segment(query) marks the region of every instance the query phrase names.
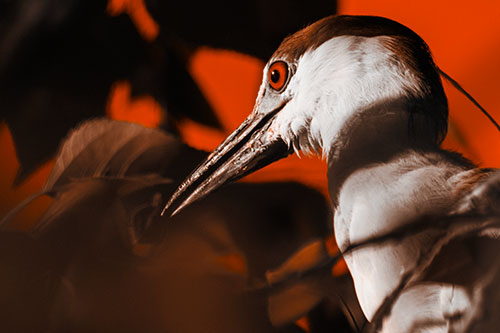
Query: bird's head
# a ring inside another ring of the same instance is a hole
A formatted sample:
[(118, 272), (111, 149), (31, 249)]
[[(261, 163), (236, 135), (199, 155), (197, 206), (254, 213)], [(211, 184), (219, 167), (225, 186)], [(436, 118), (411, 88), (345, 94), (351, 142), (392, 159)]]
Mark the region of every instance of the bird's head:
[(382, 136), (396, 127), (407, 135), (411, 141), (434, 145), (440, 144), (446, 132), (448, 109), (439, 74), (425, 42), (416, 34), (405, 26), (385, 18), (362, 16), (329, 16), (286, 38), (272, 56), (264, 68), (263, 79), (253, 111), (250, 115), (181, 185), (171, 199), (166, 208), (183, 199), (177, 210), (206, 195), (222, 185), (240, 178), (296, 151), (316, 152), (329, 157), (343, 141), (350, 141), (349, 136), (364, 131), (363, 126), (367, 126)]

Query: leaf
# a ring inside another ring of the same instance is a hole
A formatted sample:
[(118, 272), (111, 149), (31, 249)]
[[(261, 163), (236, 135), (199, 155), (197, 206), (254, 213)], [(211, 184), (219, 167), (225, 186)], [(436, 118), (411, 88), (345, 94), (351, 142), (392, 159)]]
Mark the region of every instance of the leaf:
[[(202, 124), (218, 129), (223, 129), (215, 111), (209, 103), (189, 71), (188, 66), (188, 60), (179, 55), (179, 50), (171, 49), (167, 49), (166, 56), (166, 66), (165, 71), (153, 74), (158, 77), (155, 84), (144, 85), (143, 91), (153, 93), (153, 96), (162, 96), (159, 101), (163, 101), (170, 115), (178, 120), (185, 118), (190, 119)], [(142, 83), (135, 80), (134, 84), (138, 86)], [(136, 89), (140, 92), (140, 86)]]
[[(56, 199), (39, 220), (33, 234), (40, 237), (59, 225), (63, 228), (56, 231), (60, 234), (59, 239), (78, 237), (88, 233), (100, 234), (109, 222), (105, 222), (103, 225), (95, 224), (102, 220), (101, 214), (109, 214), (115, 222), (110, 230), (111, 234), (102, 234), (98, 237), (106, 239), (105, 243), (109, 243), (114, 237), (118, 247), (127, 247), (132, 248), (140, 239), (144, 230), (148, 225), (151, 215), (159, 215), (159, 208), (163, 201), (154, 199), (157, 191), (165, 191), (166, 185), (172, 192), (174, 188), (170, 180), (155, 176), (151, 177), (145, 177), (132, 178), (90, 178), (75, 180), (68, 184), (57, 194)], [(150, 214), (145, 216), (148, 222), (144, 226), (137, 214), (146, 208)]]
[(275, 270), (268, 271), (265, 276), (269, 284), (275, 284), (288, 278), (293, 275), (301, 274), (328, 261), (329, 257), (325, 244), (323, 240), (314, 240), (300, 249), (280, 266), (280, 267)]
[[(38, 222), (37, 226), (33, 232), (35, 235), (43, 233), (48, 226), (53, 226), (55, 221), (71, 221), (76, 222), (75, 217), (79, 220), (85, 216), (104, 209), (112, 204), (113, 201), (116, 200), (113, 187), (101, 179), (92, 179), (77, 180), (73, 181), (60, 192), (52, 204), (45, 212)], [(73, 227), (76, 233), (79, 226), (73, 225), (69, 227)], [(88, 214), (85, 210), (89, 210)]]
[[(58, 200), (49, 208), (39, 222), (36, 232), (40, 232), (66, 212), (78, 211), (78, 205), (86, 205), (87, 196), (93, 198), (101, 194), (103, 201), (111, 198), (122, 199), (142, 189), (154, 186), (159, 186), (172, 183), (171, 179), (166, 179), (150, 173), (169, 172), (172, 168), (168, 167), (170, 163), (176, 160), (177, 155), (186, 153), (188, 162), (191, 151), (183, 146), (179, 141), (160, 131), (146, 128), (136, 124), (114, 121), (106, 119), (96, 119), (85, 123), (72, 132), (61, 148), (52, 171), (43, 191), (28, 198), (5, 216), (1, 223), (6, 223), (24, 207), (40, 195), (49, 194), (56, 196)], [(113, 194), (109, 191), (119, 191)]]
[(175, 145), (176, 141), (161, 131), (149, 129), (136, 124), (115, 121), (104, 119), (99, 119), (86, 122), (72, 132), (62, 146), (57, 158), (52, 172), (47, 181), (45, 189), (49, 190), (57, 186), (67, 184), (70, 179), (106, 176), (124, 176), (127, 172), (128, 167), (150, 149), (159, 146), (171, 144)]
[[(0, 226), (4, 225), (33, 200), (42, 195), (49, 194), (53, 195), (66, 190), (66, 186), (73, 181), (90, 178), (105, 178), (109, 180), (121, 178), (128, 178), (127, 187), (136, 185), (140, 188), (147, 184), (156, 185), (163, 184), (173, 180), (155, 176), (163, 173), (171, 175), (175, 178), (183, 176), (206, 154), (189, 148), (176, 139), (160, 130), (149, 129), (136, 124), (114, 121), (107, 119), (97, 119), (84, 123), (72, 132), (63, 144), (57, 157), (52, 171), (42, 191), (26, 199), (0, 220)], [(122, 187), (120, 191), (126, 191), (126, 187)], [(184, 157), (181, 162), (179, 155)], [(128, 191), (134, 191), (133, 187)]]
[[(220, 0), (215, 0), (208, 2), (196, 2), (196, 12), (192, 10), (193, 3), (187, 2), (170, 2), (147, 0), (147, 7), (162, 29), (170, 32), (174, 32), (176, 37), (180, 38), (191, 45), (202, 46), (208, 46), (234, 50), (256, 56), (266, 61), (284, 38), (292, 32), (299, 30), (308, 24), (328, 15), (336, 14), (337, 1), (325, 0), (314, 0), (306, 3), (299, 0), (278, 0), (270, 2), (265, 0), (231, 2)], [(279, 13), (280, 24), (276, 24), (276, 13)]]
[[(325, 322), (325, 318), (311, 318), (311, 323), (315, 326), (325, 330), (328, 326), (332, 330), (341, 326), (349, 326), (354, 331), (358, 331), (365, 325), (366, 320), (358, 302), (355, 292), (352, 280), (348, 275), (337, 277), (332, 276), (328, 266), (321, 269), (321, 265), (313, 271), (293, 279), (289, 279), (270, 289), (268, 299), (268, 309), (269, 317), (273, 325), (280, 327), (294, 322), (298, 319), (312, 314), (314, 311), (318, 311), (323, 308), (330, 320)], [(329, 304), (326, 308), (321, 306), (321, 304)]]
[(300, 281), (280, 292), (270, 296), (268, 302), (268, 311), (270, 320), (274, 326), (282, 326), (294, 322), (305, 315), (326, 297), (323, 286), (315, 281)]
[(346, 275), (338, 277), (331, 276), (331, 268), (332, 263), (323, 239), (318, 239), (309, 242), (297, 251), (278, 268), (267, 272), (266, 277), (269, 284), (268, 311), (272, 325), (282, 326), (293, 322), (306, 315), (325, 299), (329, 300), (339, 312), (343, 312), (345, 317), (353, 329), (358, 328), (364, 323), (365, 319), (356, 298), (352, 281), (350, 277)]

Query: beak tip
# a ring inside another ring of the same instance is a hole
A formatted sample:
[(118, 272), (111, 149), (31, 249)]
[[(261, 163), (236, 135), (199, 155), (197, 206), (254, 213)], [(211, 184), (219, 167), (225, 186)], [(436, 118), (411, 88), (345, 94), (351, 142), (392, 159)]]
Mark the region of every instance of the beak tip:
[[(196, 194), (196, 192), (192, 194), (178, 205), (178, 207), (169, 215), (172, 217), (176, 215), (182, 210), (192, 203), (192, 202), (196, 201), (198, 197), (194, 194)], [(169, 207), (171, 206), (169, 205), (168, 205)]]
[[(170, 215), (169, 213), (169, 217), (172, 217), (176, 215), (188, 205), (192, 202), (188, 199), (184, 200)], [(162, 216), (166, 215), (167, 211), (171, 208), (172, 208), (172, 204), (174, 200), (174, 198), (173, 198), (166, 204), (162, 211), (160, 215)]]
[[(172, 206), (173, 201), (176, 199), (176, 195), (172, 196), (170, 200), (168, 201), (161, 212), (160, 216), (164, 216), (165, 214)], [(178, 210), (177, 208), (176, 212)], [(171, 217), (173, 215), (172, 213)]]
[(184, 206), (185, 205), (181, 205), (181, 206), (174, 210), (170, 215), (170, 217), (174, 217), (176, 215), (181, 211)]

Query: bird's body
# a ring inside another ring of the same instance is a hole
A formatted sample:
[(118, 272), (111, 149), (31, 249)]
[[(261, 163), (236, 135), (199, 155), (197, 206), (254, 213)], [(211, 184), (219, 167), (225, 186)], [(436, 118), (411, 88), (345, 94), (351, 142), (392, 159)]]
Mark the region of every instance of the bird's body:
[[(183, 205), (203, 196), (222, 184), (239, 178), (293, 151), (317, 152), (327, 158), (329, 190), (334, 215), (335, 237), (342, 251), (352, 244), (381, 235), (429, 216), (447, 216), (457, 211), (461, 202), (488, 174), (457, 154), (441, 150), (440, 144), (446, 132), (448, 111), (447, 102), (438, 73), (426, 44), (411, 30), (395, 22), (383, 18), (342, 16), (325, 18), (285, 39), (264, 69), (264, 78), (253, 114), (183, 183), (172, 201), (184, 192), (192, 192)], [(392, 242), (349, 252), (345, 258), (354, 282), (359, 303), (368, 320), (376, 320), (377, 314), (391, 295), (396, 295), (390, 315), (384, 315), (383, 332), (439, 332), (460, 331), (469, 327), (477, 301), (472, 278), (461, 284), (453, 283), (451, 277), (441, 274), (438, 279), (417, 270), (439, 243), (447, 243), (446, 235), (437, 231), (429, 230), (403, 238), (397, 243)], [(450, 262), (460, 266), (461, 258), (449, 258)], [(413, 277), (401, 287), (401, 280), (414, 273)]]
[[(424, 216), (446, 215), (452, 210), (461, 194), (456, 185), (476, 175), (477, 171), (469, 168), (467, 164), (452, 160), (447, 155), (436, 152), (424, 152), (408, 151), (386, 162), (369, 165), (356, 171), (347, 178), (339, 191), (334, 217), (335, 235), (341, 251), (350, 245), (376, 236), (386, 234), (406, 223), (410, 223)], [(346, 256), (345, 259), (354, 281), (359, 302), (368, 319), (372, 319), (386, 297), (395, 290), (403, 275), (415, 268), (415, 264), (424, 251), (430, 248), (440, 234), (428, 232), (401, 239), (397, 244), (392, 243), (371, 248), (361, 249)], [(448, 286), (443, 286), (446, 291)]]

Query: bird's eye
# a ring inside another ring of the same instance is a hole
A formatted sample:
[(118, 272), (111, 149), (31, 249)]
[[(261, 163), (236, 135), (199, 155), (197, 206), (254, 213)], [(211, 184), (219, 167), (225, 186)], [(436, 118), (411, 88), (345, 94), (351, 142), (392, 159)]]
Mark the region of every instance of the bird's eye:
[(274, 90), (278, 91), (282, 90), (287, 82), (288, 76), (288, 65), (283, 61), (277, 61), (272, 64), (269, 68), (268, 75), (268, 80), (270, 85)]

